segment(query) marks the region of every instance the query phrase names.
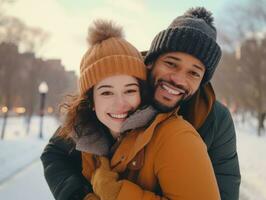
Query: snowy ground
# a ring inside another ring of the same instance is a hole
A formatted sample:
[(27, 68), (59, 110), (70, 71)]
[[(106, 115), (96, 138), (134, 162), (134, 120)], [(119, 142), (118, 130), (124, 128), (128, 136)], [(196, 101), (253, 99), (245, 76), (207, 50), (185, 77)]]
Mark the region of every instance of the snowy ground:
[[(42, 140), (38, 139), (39, 129), (39, 118), (34, 116), (32, 123), (33, 125), (30, 133), (28, 136), (24, 133), (26, 128), (23, 118), (11, 118), (8, 123), (6, 137), (4, 141), (0, 141), (0, 199), (14, 200), (17, 199), (25, 199), (32, 200), (37, 198), (40, 200), (52, 200), (53, 198), (43, 177), (43, 170), (39, 158), (44, 146), (52, 134), (58, 126), (58, 121), (51, 117), (46, 117), (44, 120), (44, 139)], [(243, 124), (236, 117), (235, 120), (237, 135), (239, 159), (240, 163), (242, 178), (240, 196), (240, 200), (266, 200), (266, 175), (265, 171), (266, 167), (266, 134), (265, 130), (261, 137), (256, 136), (255, 120), (251, 118)], [(0, 129), (2, 125), (2, 122), (0, 118)]]
[[(4, 140), (0, 140), (0, 183), (4, 181), (14, 174), (18, 171), (22, 169), (33, 161), (38, 159), (45, 145), (58, 126), (58, 122), (52, 117), (45, 117), (43, 123), (43, 139), (39, 139), (39, 124), (40, 120), (39, 117), (33, 117), (32, 121), (32, 125), (30, 131), (28, 135), (26, 135), (26, 127), (25, 118), (21, 117), (12, 117), (8, 119), (5, 136)], [(0, 128), (2, 128), (2, 121), (0, 118)]]
[(36, 200), (34, 199), (43, 200), (52, 200), (54, 199), (45, 181), (44, 176), (42, 176), (42, 165), (40, 160), (39, 160), (32, 163), (28, 166), (14, 175), (12, 178), (10, 178), (4, 182), (0, 185), (0, 199), (3, 200)]
[(266, 175), (265, 171), (266, 167), (266, 131), (264, 131), (261, 137), (256, 136), (256, 122), (253, 118), (249, 118), (245, 123), (238, 122), (237, 118), (235, 118), (235, 122), (237, 134), (238, 150), (242, 179), (240, 191), (240, 200), (266, 200)]

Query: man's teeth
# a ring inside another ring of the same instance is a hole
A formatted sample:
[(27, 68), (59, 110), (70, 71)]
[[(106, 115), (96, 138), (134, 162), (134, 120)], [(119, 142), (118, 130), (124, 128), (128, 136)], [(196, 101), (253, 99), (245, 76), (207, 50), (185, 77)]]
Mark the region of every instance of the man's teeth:
[(162, 85), (162, 86), (166, 91), (167, 89), (167, 92), (171, 94), (178, 95), (182, 93), (182, 92), (175, 90), (165, 85)]
[(127, 117), (127, 114), (110, 114), (111, 117), (119, 119), (123, 119)]

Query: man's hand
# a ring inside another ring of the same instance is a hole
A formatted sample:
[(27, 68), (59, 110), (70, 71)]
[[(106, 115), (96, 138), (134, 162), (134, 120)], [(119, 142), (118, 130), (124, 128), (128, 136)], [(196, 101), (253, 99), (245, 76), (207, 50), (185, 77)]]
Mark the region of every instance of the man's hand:
[(95, 172), (92, 176), (91, 183), (93, 187), (93, 191), (99, 196), (101, 200), (115, 200), (117, 197), (120, 191), (122, 184), (118, 179), (119, 177), (118, 173), (111, 171), (109, 161), (107, 158), (103, 157), (99, 157), (100, 162), (100, 166)]

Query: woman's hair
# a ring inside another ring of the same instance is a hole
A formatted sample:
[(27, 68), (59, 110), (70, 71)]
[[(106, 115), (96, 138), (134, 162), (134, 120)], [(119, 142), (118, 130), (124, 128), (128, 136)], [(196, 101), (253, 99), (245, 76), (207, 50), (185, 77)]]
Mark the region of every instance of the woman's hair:
[[(93, 98), (93, 88), (91, 88), (83, 95), (66, 95), (66, 101), (60, 105), (60, 112), (63, 108), (66, 115), (62, 126), (59, 131), (58, 135), (66, 139), (71, 139), (73, 136), (73, 130), (75, 133), (75, 135), (79, 137), (82, 136), (82, 129), (89, 125), (93, 125), (93, 128), (100, 129), (108, 132), (107, 126), (106, 128), (98, 119), (93, 109), (94, 105)], [(148, 87), (146, 81), (138, 79), (140, 87), (140, 91), (141, 101), (140, 107), (148, 104), (150, 95), (148, 94), (149, 92)]]

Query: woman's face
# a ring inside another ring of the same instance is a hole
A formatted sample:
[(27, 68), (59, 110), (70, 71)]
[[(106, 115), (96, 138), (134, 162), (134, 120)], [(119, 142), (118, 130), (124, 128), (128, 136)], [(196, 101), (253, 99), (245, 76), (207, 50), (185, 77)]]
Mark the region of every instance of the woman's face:
[(93, 93), (94, 107), (97, 118), (107, 127), (108, 127), (114, 138), (118, 137), (120, 135), (120, 131), (122, 124), (131, 112), (135, 111), (141, 102), (140, 91), (139, 84), (136, 78), (126, 75), (115, 75), (117, 76), (112, 76), (104, 79), (94, 86)]

